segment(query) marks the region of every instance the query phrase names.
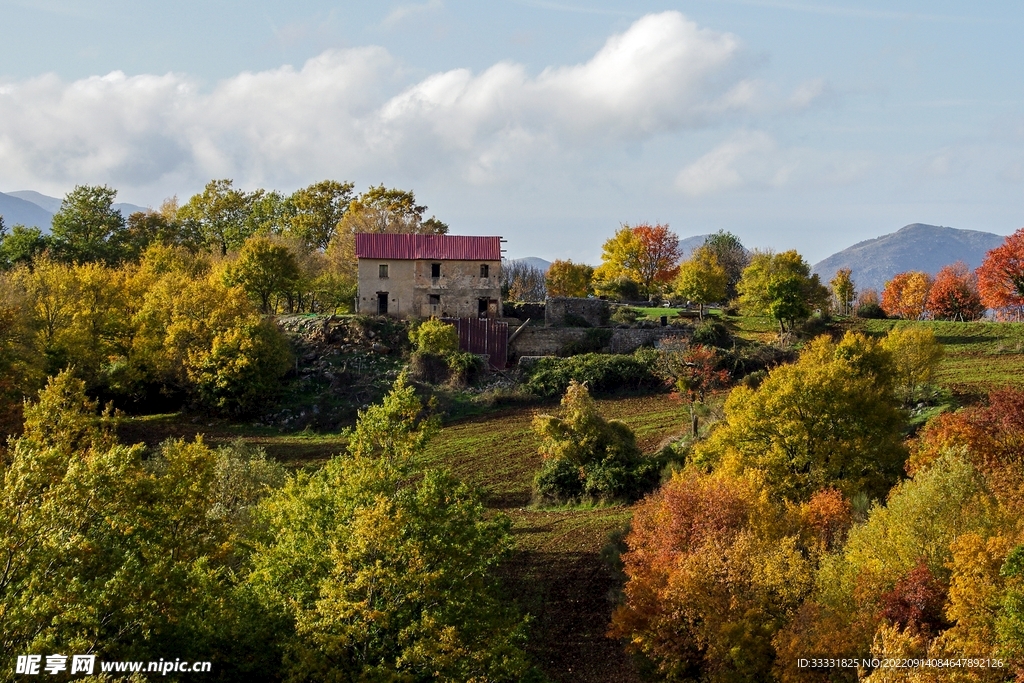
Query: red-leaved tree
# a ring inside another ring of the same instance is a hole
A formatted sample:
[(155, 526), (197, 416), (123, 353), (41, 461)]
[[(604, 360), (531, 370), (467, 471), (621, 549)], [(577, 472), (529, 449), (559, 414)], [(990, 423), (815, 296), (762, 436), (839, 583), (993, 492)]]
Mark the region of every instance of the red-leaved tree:
[(985, 308), (982, 303), (977, 284), (977, 279), (964, 262), (960, 261), (944, 267), (939, 271), (929, 293), (927, 308), (935, 319), (967, 321), (979, 319), (984, 313)]
[(1024, 312), (1024, 227), (1006, 238), (1003, 244), (987, 253), (983, 263), (977, 270), (978, 284), (982, 302), (988, 308), (994, 309), (1001, 318), (1020, 321)]
[(633, 233), (642, 246), (638, 266), (641, 285), (650, 290), (655, 283), (662, 284), (670, 283), (675, 279), (682, 256), (678, 236), (665, 225), (658, 224), (653, 226), (643, 223), (632, 228)]

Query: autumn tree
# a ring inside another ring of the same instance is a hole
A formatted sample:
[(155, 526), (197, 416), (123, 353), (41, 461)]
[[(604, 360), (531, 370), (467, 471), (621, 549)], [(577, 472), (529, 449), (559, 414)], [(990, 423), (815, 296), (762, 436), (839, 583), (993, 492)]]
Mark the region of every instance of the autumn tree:
[(663, 287), (672, 282), (678, 271), (678, 265), (682, 257), (677, 235), (669, 230), (668, 225), (642, 223), (635, 226), (625, 224), (602, 246), (602, 263), (596, 270), (594, 276), (597, 281), (608, 282), (621, 278), (631, 279), (638, 284), (642, 295), (648, 298), (656, 297)]
[(943, 267), (938, 273), (929, 293), (927, 307), (933, 318), (941, 320), (953, 320), (966, 321), (977, 320), (985, 313), (977, 286), (977, 279), (964, 262), (958, 261), (957, 263)]
[(703, 320), (704, 306), (710, 303), (723, 301), (727, 293), (728, 273), (719, 261), (714, 251), (707, 247), (700, 247), (694, 251), (690, 258), (680, 265), (674, 288), (675, 296), (699, 304), (699, 315)]
[(675, 473), (663, 487), (636, 506), (625, 543), (628, 550), (621, 556), (627, 581), (622, 604), (614, 611), (609, 634), (622, 640), (628, 650), (644, 657), (664, 680), (697, 680), (715, 683), (770, 680), (776, 658), (773, 639), (813, 587), (814, 563), (802, 543), (802, 528), (785, 515), (786, 507), (759, 491), (756, 481), (720, 473), (705, 474), (689, 469)]
[(560, 415), (539, 415), (534, 420), (533, 429), (541, 438), (540, 452), (545, 460), (535, 479), (535, 491), (542, 500), (566, 502), (588, 499), (595, 500), (634, 499), (656, 482), (659, 469), (656, 462), (643, 457), (632, 432), (624, 423), (601, 416), (585, 385), (572, 380), (563, 396)]
[(695, 449), (694, 461), (736, 472), (756, 471), (769, 490), (791, 500), (806, 500), (817, 490), (834, 486), (850, 497), (862, 492), (881, 497), (898, 477), (907, 454), (901, 438), (905, 419), (894, 394), (891, 378), (893, 371), (890, 353), (865, 336), (849, 331), (838, 344), (823, 336), (810, 341), (794, 364), (775, 367), (756, 390), (741, 386), (732, 390), (725, 404), (725, 422)]
[(548, 297), (585, 297), (591, 293), (591, 283), (594, 273), (594, 268), (586, 264), (574, 263), (570, 260), (555, 260), (549, 267), (545, 275), (545, 284)]
[(714, 348), (695, 344), (680, 348), (668, 343), (663, 343), (658, 366), (659, 374), (669, 382), (687, 406), (690, 413), (691, 434), (695, 439), (698, 435), (699, 418), (706, 408), (706, 401), (710, 393), (727, 386), (730, 378), (728, 371), (718, 369), (718, 353)]
[(906, 320), (916, 320), (922, 317), (927, 310), (928, 297), (932, 282), (932, 278), (926, 273), (918, 271), (909, 271), (895, 275), (886, 285), (881, 296), (881, 307), (888, 316), (902, 318)]
[(930, 384), (936, 368), (943, 355), (943, 349), (930, 328), (917, 325), (904, 325), (892, 329), (882, 341), (882, 347), (891, 354), (893, 362), (893, 377), (894, 383), (903, 400), (904, 404), (908, 405), (916, 401), (924, 387)]
[(1003, 244), (988, 252), (977, 272), (979, 292), (985, 307), (998, 311), (1001, 317), (1020, 321), (1024, 305), (1024, 227), (1006, 238)]
[(727, 278), (726, 287), (726, 298), (730, 300), (737, 296), (736, 288), (746, 267), (750, 261), (750, 254), (738, 237), (730, 232), (719, 230), (718, 232), (707, 236), (703, 246), (714, 254), (718, 262), (725, 270)]
[(59, 210), (53, 217), (50, 241), (55, 259), (69, 263), (100, 262), (113, 265), (121, 260), (120, 250), (125, 234), (125, 218), (113, 206), (117, 191), (107, 186), (89, 186), (79, 185), (64, 197)]
[(857, 295), (855, 284), (851, 277), (852, 271), (850, 268), (841, 268), (837, 272), (829, 284), (833, 300), (836, 306), (837, 312), (842, 315), (850, 315), (852, 311), (852, 305)]

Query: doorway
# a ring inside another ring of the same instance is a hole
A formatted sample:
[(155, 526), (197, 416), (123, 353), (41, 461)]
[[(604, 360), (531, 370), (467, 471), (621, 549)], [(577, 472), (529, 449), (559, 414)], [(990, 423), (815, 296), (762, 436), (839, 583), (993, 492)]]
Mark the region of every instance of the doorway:
[(377, 292), (377, 315), (388, 315), (388, 302), (389, 292)]

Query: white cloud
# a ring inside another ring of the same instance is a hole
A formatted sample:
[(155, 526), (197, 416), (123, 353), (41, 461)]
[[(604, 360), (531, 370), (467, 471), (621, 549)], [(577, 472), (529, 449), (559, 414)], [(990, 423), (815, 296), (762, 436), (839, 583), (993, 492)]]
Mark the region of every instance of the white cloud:
[(462, 68), (435, 74), (409, 86), (402, 67), (381, 47), (326, 51), (297, 69), (290, 66), (232, 77), (207, 90), (189, 76), (178, 74), (127, 76), (120, 71), (67, 83), (52, 75), (0, 84), (0, 184), (5, 187), (65, 187), (76, 182), (109, 182), (120, 188), (194, 187), (212, 177), (233, 177), (241, 184), (295, 185), (326, 176), (350, 178), (357, 174), (384, 174), (393, 169), (482, 183), (531, 171), (539, 163), (593, 154), (595, 149), (716, 123), (726, 114), (755, 108), (759, 88), (736, 67), (742, 49), (736, 36), (701, 28), (675, 11), (645, 16), (622, 33), (611, 37), (592, 58), (583, 64), (550, 67), (533, 76), (521, 65), (504, 61), (476, 74)]
[(427, 2), (416, 4), (414, 3), (401, 5), (392, 10), (385, 18), (382, 22), (382, 26), (389, 27), (394, 26), (410, 16), (421, 14), (442, 9), (444, 6), (442, 0), (428, 0)]
[(744, 131), (735, 132), (726, 140), (681, 170), (674, 179), (676, 188), (690, 197), (700, 197), (735, 190), (759, 190), (784, 187), (820, 188), (847, 185), (863, 180), (875, 165), (875, 160), (862, 153), (848, 152), (844, 153), (824, 152), (804, 147), (782, 147), (773, 136), (761, 131)]

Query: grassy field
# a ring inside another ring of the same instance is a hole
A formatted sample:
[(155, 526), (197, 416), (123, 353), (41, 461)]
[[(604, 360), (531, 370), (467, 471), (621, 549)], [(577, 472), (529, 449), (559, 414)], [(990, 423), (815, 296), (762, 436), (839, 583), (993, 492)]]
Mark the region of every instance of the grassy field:
[(931, 329), (945, 349), (945, 356), (940, 363), (935, 379), (938, 385), (962, 396), (973, 397), (984, 395), (989, 389), (1009, 385), (1024, 386), (1024, 323), (920, 321), (911, 322), (888, 320), (857, 320), (853, 323), (855, 328), (880, 337), (897, 325), (923, 326)]
[[(517, 549), (503, 572), (507, 587), (521, 607), (533, 617), (529, 650), (540, 667), (553, 681), (639, 681), (631, 661), (619, 643), (604, 637), (613, 604), (608, 597), (618, 588), (617, 578), (599, 557), (611, 534), (621, 531), (630, 519), (629, 509), (624, 506), (543, 510), (530, 507), (533, 474), (539, 469), (538, 441), (530, 427), (536, 409), (518, 409), (465, 420), (444, 427), (427, 448), (427, 458), (434, 464), (444, 466), (479, 487), (489, 508), (507, 514), (512, 520)], [(685, 430), (684, 408), (666, 395), (598, 400), (603, 415), (624, 420), (634, 431), (644, 452), (655, 452), (666, 438)]]

